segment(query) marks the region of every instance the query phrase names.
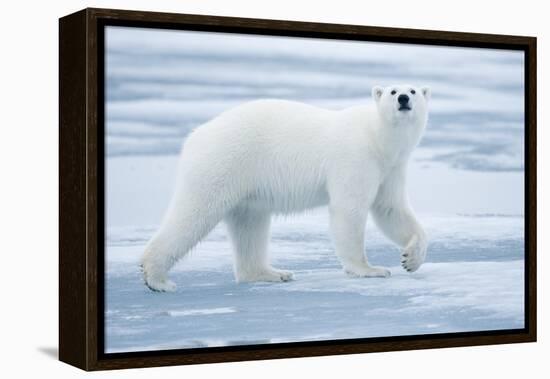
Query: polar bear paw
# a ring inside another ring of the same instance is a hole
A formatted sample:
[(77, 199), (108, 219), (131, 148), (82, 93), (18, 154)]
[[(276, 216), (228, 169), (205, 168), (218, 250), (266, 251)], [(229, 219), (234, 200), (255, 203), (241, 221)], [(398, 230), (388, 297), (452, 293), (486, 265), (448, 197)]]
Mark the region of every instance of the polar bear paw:
[(153, 275), (145, 269), (143, 265), (141, 266), (144, 280), (146, 286), (151, 290), (155, 292), (174, 292), (177, 287), (175, 283), (170, 280), (164, 275)]
[(167, 279), (163, 280), (154, 280), (146, 279), (145, 282), (146, 286), (151, 290), (155, 292), (173, 292), (175, 291), (177, 287), (175, 283)]
[(402, 251), (401, 256), (401, 264), (404, 269), (409, 272), (413, 272), (417, 270), (421, 266), (425, 259), (427, 249), (427, 245), (424, 239), (421, 239), (415, 236), (411, 240), (407, 245)]
[(357, 266), (359, 265), (355, 265), (353, 266), (348, 266), (344, 269), (347, 275), (354, 277), (380, 277), (385, 278), (391, 276), (391, 271), (383, 267), (378, 267), (366, 265)]
[(237, 282), (241, 283), (244, 282), (258, 282), (256, 281), (265, 282), (286, 282), (290, 281), (294, 279), (292, 271), (280, 270), (269, 267), (251, 273), (247, 273), (237, 272), (236, 275)]

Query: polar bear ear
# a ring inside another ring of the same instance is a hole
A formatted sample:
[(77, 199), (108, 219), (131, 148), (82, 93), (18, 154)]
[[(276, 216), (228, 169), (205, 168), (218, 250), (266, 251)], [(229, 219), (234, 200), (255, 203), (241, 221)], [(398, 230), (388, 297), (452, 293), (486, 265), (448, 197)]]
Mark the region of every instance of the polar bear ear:
[(378, 86), (374, 86), (372, 89), (372, 96), (374, 99), (374, 100), (378, 102), (382, 96), (384, 90), (382, 87)]
[(429, 100), (431, 96), (431, 89), (428, 87), (422, 87), (421, 92), (422, 90), (422, 93), (426, 99), (427, 100)]

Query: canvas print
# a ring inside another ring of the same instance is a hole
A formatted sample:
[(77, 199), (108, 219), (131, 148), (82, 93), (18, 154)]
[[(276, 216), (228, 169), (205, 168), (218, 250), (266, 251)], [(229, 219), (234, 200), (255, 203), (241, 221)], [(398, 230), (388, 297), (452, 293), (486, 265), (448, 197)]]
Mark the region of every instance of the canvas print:
[(109, 26), (105, 30), (105, 214), (104, 353), (112, 353), (425, 335), (519, 329), (525, 326), (524, 52), (514, 50), (421, 45)]

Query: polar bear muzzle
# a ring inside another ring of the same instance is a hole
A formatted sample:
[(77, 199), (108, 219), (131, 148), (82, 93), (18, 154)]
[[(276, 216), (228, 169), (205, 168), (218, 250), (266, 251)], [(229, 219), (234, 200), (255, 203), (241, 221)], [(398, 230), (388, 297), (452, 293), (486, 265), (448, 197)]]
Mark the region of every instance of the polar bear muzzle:
[(399, 110), (400, 111), (409, 111), (411, 110), (410, 101), (409, 103), (410, 99), (409, 96), (405, 94), (401, 94), (398, 96)]

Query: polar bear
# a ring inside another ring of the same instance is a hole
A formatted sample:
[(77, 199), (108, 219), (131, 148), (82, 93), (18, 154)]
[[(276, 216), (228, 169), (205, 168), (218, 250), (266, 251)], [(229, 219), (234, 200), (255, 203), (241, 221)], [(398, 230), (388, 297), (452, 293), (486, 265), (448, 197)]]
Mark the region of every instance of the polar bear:
[(237, 282), (264, 281), (276, 282), (292, 280), (292, 273), (271, 267), (268, 260), (268, 246), (271, 216), (275, 214), (294, 214), (311, 208), (328, 205), (331, 233), (335, 250), (345, 272), (357, 277), (389, 277), (389, 269), (370, 265), (364, 252), (366, 220), (369, 212), (383, 233), (401, 248), (401, 264), (409, 272), (417, 270), (426, 258), (427, 237), (409, 205), (405, 188), (407, 164), (412, 151), (419, 142), (427, 122), (430, 91), (427, 87), (419, 88), (409, 85), (393, 85), (385, 88), (377, 86), (372, 89), (373, 104), (360, 105), (337, 111), (285, 100), (258, 100), (246, 103), (223, 113), (194, 130), (185, 141), (178, 167), (176, 189), (160, 228), (146, 246), (141, 262), (146, 286), (155, 291), (173, 291), (177, 286), (166, 276), (171, 267), (186, 254), (222, 220), (226, 223), (234, 251), (234, 272)]

